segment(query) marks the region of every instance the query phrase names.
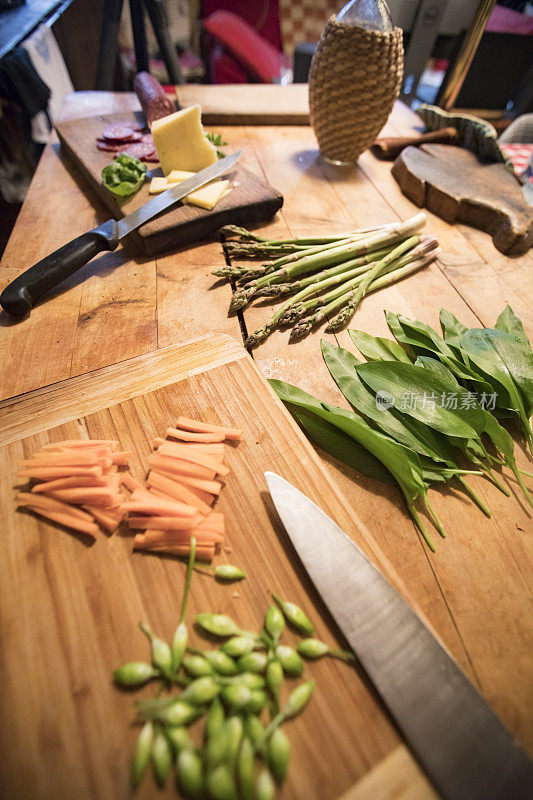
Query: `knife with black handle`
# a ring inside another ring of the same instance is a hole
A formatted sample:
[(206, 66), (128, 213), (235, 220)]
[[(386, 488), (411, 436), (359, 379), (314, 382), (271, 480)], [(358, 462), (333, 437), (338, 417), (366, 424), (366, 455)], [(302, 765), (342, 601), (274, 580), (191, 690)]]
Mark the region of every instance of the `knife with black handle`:
[(195, 190), (223, 174), (233, 167), (240, 157), (242, 150), (219, 160), (214, 164), (198, 172), (192, 177), (166, 190), (133, 212), (118, 221), (110, 220), (69, 242), (24, 272), (6, 287), (0, 296), (0, 304), (5, 311), (14, 316), (21, 317), (29, 313), (38, 298), (56, 286), (86, 264), (100, 252), (113, 251), (117, 248), (120, 240), (152, 218)]

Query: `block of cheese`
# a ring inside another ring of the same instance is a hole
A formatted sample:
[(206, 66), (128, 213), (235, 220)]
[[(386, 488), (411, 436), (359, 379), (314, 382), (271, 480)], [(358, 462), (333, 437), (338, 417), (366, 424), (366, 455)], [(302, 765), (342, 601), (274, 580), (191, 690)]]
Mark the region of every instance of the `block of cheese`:
[(206, 139), (201, 122), (200, 105), (195, 105), (161, 118), (153, 122), (151, 131), (163, 172), (165, 176), (174, 170), (189, 171), (196, 172), (214, 163), (217, 159), (216, 148)]

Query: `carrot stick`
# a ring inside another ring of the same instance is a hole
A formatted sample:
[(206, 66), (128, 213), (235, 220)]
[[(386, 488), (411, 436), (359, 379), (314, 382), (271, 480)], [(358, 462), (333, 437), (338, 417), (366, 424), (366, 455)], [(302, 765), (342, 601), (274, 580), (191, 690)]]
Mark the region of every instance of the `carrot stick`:
[(31, 510), (41, 516), (48, 518), (65, 526), (93, 536), (98, 533), (98, 528), (96, 524), (84, 521), (73, 515), (59, 512), (42, 507), (30, 506)]
[(125, 466), (129, 464), (129, 460), (133, 455), (133, 451), (118, 451), (113, 453), (111, 457), (113, 464), (118, 465)]
[(209, 494), (219, 495), (222, 485), (220, 481), (212, 480), (206, 480), (186, 475), (180, 475), (178, 479), (181, 484), (189, 487), (198, 489)]
[(162, 455), (158, 451), (148, 457), (148, 464), (154, 468), (158, 467), (167, 471), (176, 473), (182, 475), (188, 475), (209, 480), (213, 480), (216, 474), (215, 471), (189, 461)]
[(225, 436), (223, 433), (199, 433), (187, 431), (181, 431), (175, 428), (167, 428), (166, 435), (174, 439), (185, 442), (208, 443), (224, 442)]
[(50, 479), (77, 476), (89, 476), (100, 477), (104, 474), (101, 466), (83, 467), (62, 466), (52, 467), (40, 466), (40, 467), (23, 468), (17, 472), (18, 477), (33, 478), (43, 481)]
[(150, 487), (154, 487), (170, 495), (175, 498), (192, 506), (202, 514), (206, 514), (210, 512), (210, 506), (202, 500), (193, 492), (175, 480), (169, 478), (152, 471), (147, 478), (147, 482)]
[(143, 488), (141, 484), (136, 480), (132, 477), (130, 473), (123, 473), (120, 477), (123, 484), (126, 488), (132, 492), (139, 489), (142, 490)]
[(152, 470), (152, 474), (156, 474), (162, 477), (164, 477), (170, 480), (175, 484), (179, 485), (180, 491), (184, 490), (190, 493), (208, 506), (212, 505), (215, 499), (215, 495), (191, 486), (186, 486), (181, 480), (182, 476), (160, 468)]
[(168, 531), (183, 530), (191, 531), (196, 525), (195, 520), (190, 518), (168, 517), (160, 516), (162, 517), (147, 516), (143, 517), (135, 516), (129, 516), (128, 523), (130, 528), (139, 529), (168, 530)]
[(149, 501), (129, 502), (123, 503), (122, 508), (126, 511), (138, 512), (142, 514), (152, 514), (158, 516), (162, 516), (185, 517), (192, 518), (196, 512), (194, 508), (183, 503), (175, 501), (171, 502), (154, 498)]
[(106, 488), (114, 484), (112, 476), (104, 476), (100, 478), (94, 478), (87, 476), (75, 476), (66, 478), (60, 478), (42, 483), (36, 484), (32, 487), (31, 492), (38, 493), (57, 490), (58, 489), (86, 487), (102, 487)]
[(217, 531), (223, 534), (225, 530), (224, 516), (221, 512), (211, 511), (208, 515), (198, 522), (197, 526), (198, 530), (204, 530)]
[(223, 426), (209, 424), (180, 416), (175, 427), (195, 432), (204, 432), (219, 433), (223, 434), (226, 439), (238, 441), (242, 438), (242, 431), (239, 429), (233, 429)]
[(115, 509), (102, 509), (101, 507), (90, 505), (84, 505), (83, 507), (88, 510), (99, 523), (110, 532), (114, 532), (119, 526), (125, 512), (119, 512), (121, 514), (111, 513)]
[(41, 450), (54, 450), (60, 448), (75, 448), (96, 447), (101, 446), (108, 447), (112, 450), (119, 446), (119, 442), (112, 440), (103, 440), (81, 439), (79, 440), (65, 440), (60, 442), (52, 443), (43, 446)]
[(147, 529), (144, 534), (136, 534), (134, 538), (134, 548), (141, 547), (147, 548), (160, 546), (164, 544), (177, 545), (189, 544), (191, 536), (197, 537), (197, 543), (203, 546), (209, 546), (222, 543), (223, 537), (219, 534), (215, 532), (200, 532), (195, 529), (186, 531), (162, 530)]
[(49, 494), (56, 499), (69, 503), (82, 505), (88, 503), (92, 505), (105, 506), (111, 507), (117, 504), (117, 498), (114, 492), (109, 489), (104, 489), (97, 487), (89, 487), (85, 488), (79, 488), (59, 489)]
[(85, 512), (53, 498), (47, 495), (26, 493), (21, 492), (17, 494), (16, 498), (21, 504), (42, 507), (65, 514), (70, 514), (80, 519), (90, 522), (92, 521), (91, 515)]
[[(190, 442), (188, 445), (193, 453), (202, 453), (212, 458), (217, 461), (224, 462), (224, 443), (205, 444)], [(183, 445), (183, 442), (176, 442), (169, 440), (160, 440), (159, 447), (165, 445), (169, 450), (174, 448), (179, 450)]]
[(38, 454), (30, 458), (19, 461), (20, 466), (37, 467), (60, 466), (66, 465), (71, 466), (92, 466), (100, 463), (103, 457), (105, 461), (105, 456), (98, 456), (91, 453), (82, 452), (80, 453), (72, 452), (74, 453), (52, 453)]
[(229, 474), (229, 470), (226, 466), (209, 456), (202, 453), (196, 452), (192, 445), (173, 443), (166, 443), (161, 445), (158, 451), (161, 455), (167, 455), (179, 458), (196, 463), (213, 470), (217, 473), (224, 476)]

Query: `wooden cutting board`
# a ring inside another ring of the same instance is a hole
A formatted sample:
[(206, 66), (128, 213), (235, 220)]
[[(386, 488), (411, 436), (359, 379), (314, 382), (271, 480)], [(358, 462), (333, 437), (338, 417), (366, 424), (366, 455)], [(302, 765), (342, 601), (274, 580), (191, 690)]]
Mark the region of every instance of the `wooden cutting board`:
[[(214, 209), (210, 211), (186, 204), (176, 206), (142, 226), (132, 235), (148, 255), (188, 245), (206, 238), (225, 224), (248, 225), (270, 219), (283, 204), (283, 198), (276, 190), (237, 163), (235, 170), (222, 177), (229, 178), (233, 186), (232, 191), (218, 202)], [(83, 177), (96, 191), (116, 219), (123, 217), (143, 205), (152, 197), (149, 193), (149, 179), (133, 197), (121, 199), (107, 190), (101, 180), (102, 169), (111, 162), (116, 154), (97, 149), (96, 138), (100, 136), (107, 125), (114, 121), (136, 121), (145, 126), (143, 112), (128, 112), (119, 114), (97, 116), (60, 122), (55, 125), (63, 151), (67, 153), (81, 172)], [(163, 174), (158, 164), (147, 164), (149, 178)]]
[(518, 180), (502, 163), (483, 163), (471, 152), (463, 148), (450, 145), (428, 144), (417, 147), (407, 147), (397, 158), (392, 168), (392, 173), (404, 194), (418, 206), (424, 207), (451, 223), (462, 222), (492, 234), (494, 246), (507, 255), (520, 255), (528, 251), (533, 244), (533, 208), (526, 203)]
[[(159, 435), (181, 414), (244, 429), (243, 442), (228, 449), (227, 463), (232, 471), (218, 505), (228, 520), (225, 548), (215, 561), (239, 564), (248, 575), (242, 583), (225, 586), (198, 572), (193, 577), (187, 620), (203, 610), (230, 614), (242, 628), (259, 630), (272, 591), (301, 605), (317, 625), (316, 635), (332, 644), (343, 643), (300, 566), (270, 501), (263, 472), (273, 469), (307, 493), (358, 542), (393, 583), (402, 589), (399, 579), (324, 470), (318, 458), (241, 346), (228, 337), (217, 335), (174, 346), (7, 400), (0, 404), (0, 464), (3, 494), (0, 514), (3, 572), (0, 588), (3, 645), (0, 742), (0, 795), (15, 800), (125, 800), (131, 796), (128, 782), (129, 764), (138, 730), (132, 723), (134, 693), (120, 691), (112, 685), (111, 671), (126, 661), (147, 659), (148, 649), (137, 623), (145, 619), (162, 638), (170, 640), (177, 623), (186, 565), (170, 557), (132, 553), (131, 537), (125, 529), (107, 537), (103, 532), (92, 546), (53, 524), (16, 509), (13, 484), (17, 461), (48, 442), (69, 438), (115, 438), (134, 453), (131, 472), (140, 480), (145, 473), (152, 437)], [(293, 749), (288, 778), (279, 796), (285, 800), (332, 800), (346, 794), (346, 800), (428, 800), (435, 797), (358, 669), (328, 658), (306, 665), (305, 678), (316, 678), (315, 696), (304, 714), (286, 725)], [(137, 798), (169, 798), (177, 796), (172, 780), (162, 792), (147, 775)], [(192, 631), (191, 640), (200, 647), (213, 646)], [(293, 645), (298, 638), (290, 632), (284, 639)], [(284, 696), (295, 683), (292, 679), (284, 688)], [(153, 687), (140, 693), (151, 696)]]

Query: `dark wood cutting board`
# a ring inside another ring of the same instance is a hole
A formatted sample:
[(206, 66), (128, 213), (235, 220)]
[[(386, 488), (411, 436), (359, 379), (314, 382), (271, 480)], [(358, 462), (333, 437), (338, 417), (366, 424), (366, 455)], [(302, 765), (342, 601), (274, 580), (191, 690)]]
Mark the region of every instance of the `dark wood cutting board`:
[[(283, 203), (283, 197), (274, 189), (238, 164), (227, 176), (233, 184), (232, 191), (226, 196), (210, 211), (186, 204), (179, 204), (142, 226), (133, 236), (139, 241), (144, 251), (149, 254), (184, 246), (207, 237), (224, 224), (246, 225), (272, 218)], [(101, 172), (106, 165), (111, 163), (115, 154), (97, 149), (96, 138), (100, 136), (107, 125), (116, 120), (137, 121), (144, 126), (145, 122), (141, 112), (129, 112), (120, 114), (98, 116), (61, 122), (55, 126), (63, 151), (72, 158), (84, 177), (97, 192), (114, 217), (118, 219), (137, 209), (152, 197), (149, 193), (149, 179), (133, 197), (122, 199), (109, 192), (101, 182)], [(148, 164), (148, 177), (162, 175), (159, 164)]]
[(424, 207), (451, 223), (462, 222), (490, 233), (496, 248), (507, 255), (519, 255), (527, 252), (533, 244), (533, 208), (525, 202), (519, 180), (501, 163), (483, 163), (472, 153), (466, 149), (450, 145), (433, 144), (405, 148), (392, 166), (392, 173), (404, 194), (418, 206)]

